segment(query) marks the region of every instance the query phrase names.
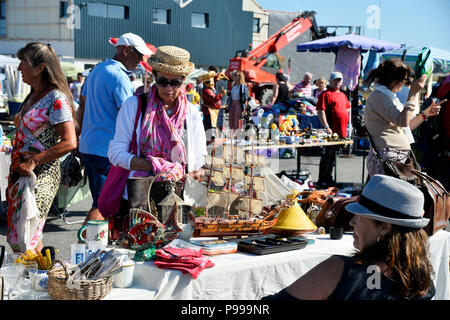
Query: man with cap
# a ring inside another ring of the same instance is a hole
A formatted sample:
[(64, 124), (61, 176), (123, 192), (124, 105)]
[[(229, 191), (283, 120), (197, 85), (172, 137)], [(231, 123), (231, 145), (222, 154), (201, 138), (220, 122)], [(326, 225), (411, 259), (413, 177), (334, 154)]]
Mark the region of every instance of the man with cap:
[(114, 136), (117, 116), (122, 103), (129, 97), (133, 95), (133, 88), (129, 77), (131, 70), (136, 70), (139, 63), (144, 56), (152, 54), (145, 42), (141, 37), (132, 33), (127, 33), (120, 36), (115, 46), (115, 54), (113, 58), (96, 65), (87, 78), (80, 97), (80, 106), (76, 116), (81, 129), (79, 136), (79, 147), (80, 157), (89, 181), (89, 185), (93, 200), (93, 204), (87, 215), (85, 223), (90, 220), (105, 220), (98, 210), (97, 200), (109, 170), (110, 164), (107, 154), (109, 142)]
[[(328, 90), (321, 93), (318, 98), (317, 107), (318, 116), (323, 128), (331, 135), (335, 133), (341, 138), (347, 137), (347, 128), (349, 120), (349, 112), (351, 105), (345, 94), (339, 90), (342, 85), (343, 75), (339, 72), (333, 72), (330, 76), (329, 86)], [(320, 161), (318, 185), (320, 187), (328, 187), (335, 184), (332, 177), (332, 170), (334, 166), (336, 153), (339, 147), (340, 146), (330, 146), (322, 148), (322, 156)]]

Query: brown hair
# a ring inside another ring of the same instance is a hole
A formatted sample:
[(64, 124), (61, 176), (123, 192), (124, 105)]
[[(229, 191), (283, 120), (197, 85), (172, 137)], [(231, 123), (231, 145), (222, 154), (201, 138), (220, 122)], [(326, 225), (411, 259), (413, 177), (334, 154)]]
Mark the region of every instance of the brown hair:
[[(431, 277), (433, 270), (428, 258), (428, 237), (423, 229), (409, 228), (392, 225), (392, 231), (383, 237), (374, 245), (361, 251), (353, 256), (354, 262), (366, 265), (384, 262), (394, 274), (394, 280), (399, 284), (395, 289), (395, 294), (408, 299), (413, 299), (422, 296), (427, 293), (432, 281)], [(372, 220), (378, 225), (383, 222)]]
[[(18, 59), (25, 61), (33, 67), (35, 67), (44, 62), (45, 67), (42, 73), (42, 78), (52, 90), (56, 89), (62, 92), (67, 98), (72, 111), (73, 121), (76, 126), (76, 119), (74, 113), (73, 97), (68, 85), (67, 80), (63, 73), (59, 59), (55, 51), (50, 44), (45, 44), (37, 42), (31, 42), (17, 52)], [(34, 91), (32, 87), (30, 94)], [(27, 101), (30, 95), (26, 96)]]
[(383, 85), (389, 88), (393, 84), (397, 83), (411, 77), (412, 72), (413, 73), (412, 69), (401, 60), (399, 59), (390, 59), (381, 63), (377, 68), (372, 70), (367, 77), (363, 82), (364, 86), (369, 86), (373, 82)]

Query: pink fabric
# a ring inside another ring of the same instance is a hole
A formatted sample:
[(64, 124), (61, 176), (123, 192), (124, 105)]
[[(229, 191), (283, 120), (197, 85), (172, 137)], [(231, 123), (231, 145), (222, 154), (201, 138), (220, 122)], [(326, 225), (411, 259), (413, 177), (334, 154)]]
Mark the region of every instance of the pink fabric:
[[(139, 142), (141, 154), (152, 164), (153, 172), (155, 176), (162, 172), (170, 172), (178, 179), (183, 178), (186, 165), (186, 149), (182, 137), (184, 127), (184, 123), (187, 115), (188, 105), (185, 90), (181, 87), (177, 103), (170, 117), (163, 108), (163, 104), (158, 95), (156, 85), (153, 85), (149, 93), (149, 100), (142, 122)], [(134, 176), (147, 176), (149, 172), (143, 171), (136, 171)], [(164, 180), (173, 179), (172, 175), (166, 174), (161, 176), (158, 180)]]
[(292, 91), (295, 93), (300, 92), (304, 95), (302, 96), (312, 96), (312, 88), (311, 84), (306, 85), (304, 81), (305, 80), (303, 80), (296, 84)]
[[(129, 175), (129, 170), (118, 166), (111, 165), (106, 179), (98, 199), (98, 208), (103, 217), (108, 218), (116, 215), (119, 211), (123, 192), (125, 188), (127, 179)], [(139, 107), (135, 117), (135, 121), (132, 138), (130, 145), (130, 151), (133, 155), (137, 153), (137, 138), (136, 131), (139, 118), (141, 113)]]
[(343, 76), (343, 84), (349, 88), (352, 92), (358, 84), (359, 74), (360, 76), (361, 60), (361, 54), (359, 49), (355, 49), (342, 46), (340, 46), (338, 52), (336, 59), (335, 70), (341, 72)]
[(201, 272), (206, 268), (214, 267), (214, 263), (212, 262), (206, 257), (202, 255), (203, 251), (201, 250), (196, 250), (185, 248), (181, 248), (171, 247), (169, 245), (156, 251), (156, 257), (155, 264), (158, 268), (165, 269), (171, 269), (178, 270), (185, 274), (190, 273), (195, 280)]

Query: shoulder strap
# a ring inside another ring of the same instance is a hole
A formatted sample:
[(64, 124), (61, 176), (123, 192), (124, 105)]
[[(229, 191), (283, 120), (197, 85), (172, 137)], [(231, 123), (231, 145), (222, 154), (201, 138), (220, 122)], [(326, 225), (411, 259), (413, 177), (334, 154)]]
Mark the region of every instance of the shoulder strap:
[(139, 119), (142, 115), (142, 120), (147, 104), (147, 93), (140, 93), (142, 94), (137, 95), (138, 101), (138, 105), (135, 120), (132, 139), (131, 141), (130, 148), (131, 153), (136, 154), (137, 152), (137, 142), (138, 144), (136, 130), (138, 125)]
[(374, 150), (377, 157), (380, 158), (380, 156), (378, 150), (376, 148), (372, 138), (369, 132), (367, 132), (370, 144), (371, 144), (373, 150)]
[(146, 94), (145, 92), (138, 95), (139, 100), (138, 103), (138, 112), (140, 108), (140, 110), (142, 116), (145, 112), (145, 111), (147, 104), (147, 92)]

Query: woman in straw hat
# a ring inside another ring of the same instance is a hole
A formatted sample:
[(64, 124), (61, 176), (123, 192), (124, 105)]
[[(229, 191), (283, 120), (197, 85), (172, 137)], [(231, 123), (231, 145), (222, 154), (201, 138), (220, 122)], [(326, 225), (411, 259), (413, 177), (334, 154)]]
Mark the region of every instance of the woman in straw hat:
[(422, 192), (412, 185), (402, 180), (393, 177), (382, 175), (376, 175), (367, 183), (358, 202), (347, 204), (346, 209), (355, 215), (349, 223), (354, 228), (353, 243), (358, 252), (351, 257), (343, 256), (333, 256), (318, 265), (288, 287), (276, 294), (263, 299), (355, 300), (429, 300), (434, 296), (435, 290), (431, 277), (432, 267), (428, 259), (428, 238), (423, 228), (430, 220), (422, 217), (424, 200)]
[[(208, 130), (213, 128), (217, 128), (217, 123), (219, 112), (222, 107), (221, 102), (222, 99), (226, 93), (225, 89), (222, 88), (221, 92), (217, 94), (215, 87), (215, 79), (217, 75), (215, 71), (210, 70), (206, 73), (200, 76), (199, 80), (203, 82), (203, 88), (201, 93), (201, 97), (203, 102), (201, 109), (203, 113), (203, 122), (205, 130), (209, 131)], [(215, 137), (217, 134), (214, 130), (211, 134)]]
[[(206, 148), (206, 139), (201, 116), (199, 110), (187, 100), (186, 93), (183, 84), (186, 77), (194, 68), (193, 63), (189, 61), (190, 55), (188, 51), (174, 46), (162, 46), (157, 49), (156, 53), (149, 58), (148, 62), (151, 67), (155, 83), (144, 96), (147, 103), (143, 106), (142, 113), (138, 116), (138, 106), (142, 106), (141, 96), (133, 96), (126, 100), (120, 110), (118, 116), (115, 135), (109, 146), (108, 154), (111, 164), (130, 170), (130, 177), (155, 176), (163, 172), (171, 172), (177, 179), (183, 179), (185, 172), (197, 180), (202, 176), (202, 167), (204, 163), (204, 157), (207, 153)], [(130, 151), (131, 142), (136, 116), (139, 121), (136, 129), (137, 143), (137, 150), (136, 155)], [(161, 175), (161, 180), (167, 180), (172, 179), (172, 175)]]

